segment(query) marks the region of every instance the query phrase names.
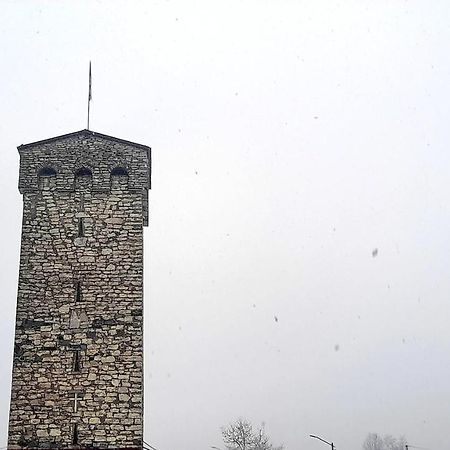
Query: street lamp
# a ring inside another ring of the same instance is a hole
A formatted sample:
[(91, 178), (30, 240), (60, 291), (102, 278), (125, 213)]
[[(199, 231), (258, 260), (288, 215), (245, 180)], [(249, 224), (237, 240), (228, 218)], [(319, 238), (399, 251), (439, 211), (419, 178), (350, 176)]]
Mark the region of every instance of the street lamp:
[(409, 450), (411, 448), (423, 450), (429, 450), (429, 449), (422, 447), (415, 446), (413, 445), (405, 444), (405, 446), (406, 450)]
[(335, 447), (333, 442), (329, 442), (322, 438), (318, 436), (310, 434), (309, 437), (317, 439), (331, 446), (331, 450), (335, 450)]

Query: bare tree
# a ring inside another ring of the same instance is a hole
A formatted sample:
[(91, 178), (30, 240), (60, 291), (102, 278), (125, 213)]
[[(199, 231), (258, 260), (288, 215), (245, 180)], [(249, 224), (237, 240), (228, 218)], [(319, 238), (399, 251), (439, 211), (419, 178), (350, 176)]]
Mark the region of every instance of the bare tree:
[(384, 450), (383, 440), (381, 436), (376, 433), (369, 433), (366, 438), (363, 444), (363, 450)]
[(386, 435), (383, 437), (376, 433), (369, 433), (366, 438), (363, 444), (363, 450), (405, 450), (406, 442), (405, 438), (403, 437), (396, 438), (391, 435)]
[(222, 428), (222, 435), (224, 443), (228, 450), (282, 450), (282, 446), (278, 447), (274, 447), (269, 438), (266, 434), (263, 425), (255, 431), (251, 423), (245, 419), (239, 418), (228, 426)]
[(406, 439), (402, 436), (398, 438), (395, 438), (390, 435), (386, 435), (384, 438), (384, 442), (385, 450), (405, 450), (406, 446)]

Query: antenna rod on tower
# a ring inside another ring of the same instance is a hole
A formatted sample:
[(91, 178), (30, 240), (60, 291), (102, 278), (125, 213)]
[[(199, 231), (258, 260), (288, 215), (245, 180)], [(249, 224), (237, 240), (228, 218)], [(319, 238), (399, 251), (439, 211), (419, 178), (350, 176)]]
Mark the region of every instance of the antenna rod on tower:
[(88, 103), (87, 124), (87, 130), (89, 130), (90, 109), (90, 102), (92, 98), (92, 84), (91, 65), (91, 60), (89, 63), (89, 84)]

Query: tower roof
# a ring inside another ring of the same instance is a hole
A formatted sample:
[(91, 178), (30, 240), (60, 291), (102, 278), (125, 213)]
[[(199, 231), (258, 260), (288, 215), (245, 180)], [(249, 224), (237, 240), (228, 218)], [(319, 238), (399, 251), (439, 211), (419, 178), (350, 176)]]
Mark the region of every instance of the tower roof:
[(78, 136), (95, 137), (120, 143), (129, 145), (147, 150), (151, 148), (145, 145), (133, 142), (115, 137), (96, 132), (86, 129), (82, 130), (66, 134), (38, 141), (26, 144), (23, 144), (17, 147), (19, 151), (20, 150), (30, 148), (34, 146), (54, 142), (65, 139)]

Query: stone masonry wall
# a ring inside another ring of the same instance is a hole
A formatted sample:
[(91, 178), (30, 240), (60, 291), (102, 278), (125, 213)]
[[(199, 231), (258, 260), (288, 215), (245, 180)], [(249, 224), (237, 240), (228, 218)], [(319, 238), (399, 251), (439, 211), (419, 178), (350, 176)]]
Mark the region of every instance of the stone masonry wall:
[[(8, 447), (49, 448), (142, 448), (143, 426), (143, 226), (149, 177), (149, 161), (145, 149), (82, 134), (21, 150), (21, 169), (20, 186), (24, 203), (10, 416)], [(54, 167), (56, 175), (37, 176), (43, 167)], [(129, 174), (109, 175), (114, 167), (124, 167)], [(92, 178), (86, 171), (80, 176), (74, 176), (82, 166), (92, 171)]]

